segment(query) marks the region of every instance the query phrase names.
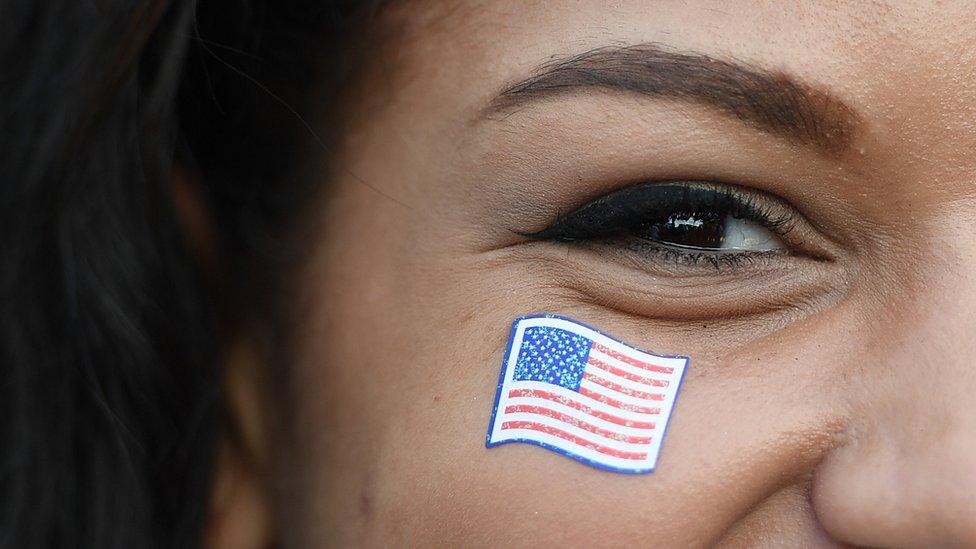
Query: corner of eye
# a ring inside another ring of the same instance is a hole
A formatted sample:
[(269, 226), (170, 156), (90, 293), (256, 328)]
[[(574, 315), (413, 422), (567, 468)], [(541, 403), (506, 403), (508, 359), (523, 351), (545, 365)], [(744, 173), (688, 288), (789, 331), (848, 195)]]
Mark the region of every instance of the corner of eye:
[(530, 232), (515, 230), (510, 231), (513, 233), (524, 238), (535, 240), (546, 240), (554, 237), (552, 225), (538, 231)]
[(550, 220), (544, 228), (534, 231), (525, 231), (513, 229), (512, 232), (519, 236), (535, 240), (549, 240), (553, 239), (564, 240), (574, 240), (574, 238), (567, 238), (559, 234), (561, 229), (566, 229), (563, 227), (565, 219), (563, 212), (557, 209), (555, 212), (550, 212)]

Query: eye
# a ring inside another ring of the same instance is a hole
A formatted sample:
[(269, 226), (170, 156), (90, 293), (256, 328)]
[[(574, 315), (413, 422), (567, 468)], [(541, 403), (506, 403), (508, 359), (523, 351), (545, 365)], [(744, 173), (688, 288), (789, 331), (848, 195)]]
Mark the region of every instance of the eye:
[(666, 220), (652, 222), (641, 228), (636, 236), (665, 245), (693, 250), (710, 251), (735, 251), (772, 252), (786, 249), (780, 237), (758, 222), (736, 217), (730, 213), (712, 212), (700, 212), (695, 214), (672, 215)]
[(702, 182), (667, 182), (638, 184), (599, 198), (560, 217), (546, 229), (525, 235), (534, 238), (560, 241), (613, 240), (629, 249), (662, 252), (669, 257), (694, 261), (705, 259), (717, 266), (719, 261), (729, 264), (736, 258), (773, 254), (788, 254), (792, 250), (784, 237), (790, 232), (799, 214), (785, 203), (761, 192), (733, 186)]

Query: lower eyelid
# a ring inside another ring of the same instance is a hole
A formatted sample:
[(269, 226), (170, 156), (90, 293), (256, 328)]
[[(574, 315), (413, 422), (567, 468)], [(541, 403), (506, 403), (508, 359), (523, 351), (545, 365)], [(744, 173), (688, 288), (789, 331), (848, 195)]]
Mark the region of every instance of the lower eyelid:
[[(619, 241), (531, 242), (510, 249), (508, 263), (526, 265), (538, 275), (539, 284), (550, 290), (564, 288), (566, 299), (585, 302), (649, 318), (680, 321), (743, 317), (770, 314), (804, 315), (828, 305), (838, 296), (842, 296), (850, 284), (849, 272), (843, 266), (782, 252), (750, 254), (719, 262), (718, 268), (704, 258), (675, 257), (661, 246), (643, 242), (644, 249), (634, 252), (635, 242)], [(731, 268), (727, 261), (737, 262)]]
[(784, 249), (772, 251), (714, 250), (714, 251), (680, 247), (661, 242), (641, 239), (626, 239), (615, 242), (611, 241), (606, 245), (612, 245), (644, 256), (650, 260), (665, 261), (674, 266), (682, 266), (694, 268), (701, 267), (709, 267), (715, 269), (733, 269), (745, 265), (767, 264), (772, 259), (778, 256), (790, 255), (789, 251)]

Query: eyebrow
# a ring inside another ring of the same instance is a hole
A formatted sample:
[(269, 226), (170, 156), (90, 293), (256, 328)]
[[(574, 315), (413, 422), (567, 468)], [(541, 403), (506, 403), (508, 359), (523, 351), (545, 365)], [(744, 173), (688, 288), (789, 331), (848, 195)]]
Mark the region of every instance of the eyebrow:
[(799, 81), (785, 73), (765, 70), (747, 64), (717, 59), (704, 54), (672, 51), (657, 44), (643, 44), (634, 46), (601, 48), (542, 65), (534, 75), (505, 89), (490, 102), (483, 115), (487, 116), (520, 108), (535, 101), (589, 89), (626, 92), (657, 98), (686, 101), (709, 106), (764, 132), (804, 144), (813, 145), (824, 152), (838, 154), (850, 146), (861, 126), (861, 118), (855, 110), (827, 92)]

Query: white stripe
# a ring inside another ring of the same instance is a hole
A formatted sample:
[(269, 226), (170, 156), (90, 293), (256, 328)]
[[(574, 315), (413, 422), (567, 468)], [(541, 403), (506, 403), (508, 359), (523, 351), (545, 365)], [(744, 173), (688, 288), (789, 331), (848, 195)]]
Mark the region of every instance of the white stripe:
[[(650, 421), (661, 422), (661, 417), (657, 414), (649, 414), (621, 409), (579, 393), (560, 386), (542, 382), (528, 381), (516, 381), (507, 385), (500, 399), (500, 404), (509, 399), (508, 394), (511, 390), (525, 389), (552, 393), (560, 397), (575, 401), (598, 410), (638, 421)], [(663, 414), (665, 402), (648, 401), (627, 397), (636, 402), (636, 406), (661, 409)], [(587, 381), (583, 380), (592, 391), (609, 396), (616, 393)], [(624, 398), (628, 395), (619, 395)]]
[[(566, 415), (572, 418), (589, 423), (597, 427), (625, 435), (640, 436), (652, 436), (660, 430), (656, 427), (659, 422), (653, 420), (643, 419), (639, 421), (650, 421), (656, 424), (654, 428), (631, 427), (614, 423), (592, 416), (568, 406), (540, 398), (524, 397), (516, 397), (508, 400), (499, 412), (503, 412), (506, 406), (537, 406), (547, 408)], [(616, 413), (615, 415), (627, 420), (622, 414)]]
[(580, 389), (585, 389), (629, 405), (644, 407), (653, 407), (662, 408), (663, 413), (667, 399), (659, 401), (643, 399), (615, 391), (593, 382), (584, 378), (580, 384)]
[(546, 433), (525, 429), (507, 429), (500, 431), (500, 437), (493, 442), (501, 442), (506, 440), (525, 439), (543, 442), (549, 445), (575, 454), (607, 466), (628, 469), (635, 469), (646, 470), (653, 469), (654, 465), (656, 449), (652, 446), (648, 448), (646, 460), (637, 460), (625, 459), (607, 455), (594, 450)]
[(589, 356), (595, 358), (616, 368), (641, 377), (669, 382), (669, 384), (674, 382), (673, 380), (677, 377), (675, 373), (669, 374), (658, 372), (649, 371), (626, 363), (618, 359), (605, 354), (594, 348), (590, 350)]

